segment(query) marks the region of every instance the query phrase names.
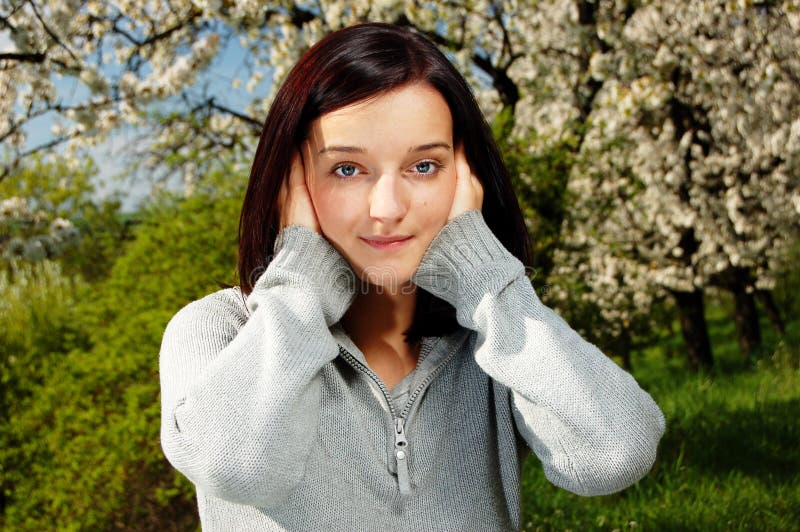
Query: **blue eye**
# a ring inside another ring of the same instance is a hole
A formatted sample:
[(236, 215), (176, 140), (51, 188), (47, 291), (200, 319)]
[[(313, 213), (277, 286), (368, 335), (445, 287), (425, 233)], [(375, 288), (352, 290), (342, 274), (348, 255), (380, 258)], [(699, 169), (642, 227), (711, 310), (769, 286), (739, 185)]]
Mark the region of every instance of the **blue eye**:
[(441, 166), (433, 161), (423, 161), (418, 163), (414, 167), (416, 172), (420, 174), (429, 176), (435, 174), (439, 170)]
[(347, 178), (355, 176), (358, 170), (354, 165), (350, 164), (343, 164), (338, 166), (334, 169), (334, 173), (338, 176)]

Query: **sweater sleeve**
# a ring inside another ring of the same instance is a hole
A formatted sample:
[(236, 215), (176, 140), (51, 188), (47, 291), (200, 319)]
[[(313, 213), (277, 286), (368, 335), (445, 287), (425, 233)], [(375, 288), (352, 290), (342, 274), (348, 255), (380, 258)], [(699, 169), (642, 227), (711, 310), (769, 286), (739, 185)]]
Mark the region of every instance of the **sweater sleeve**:
[(487, 226), (480, 211), (471, 210), (451, 220), (432, 241), (413, 279), (416, 285), (453, 304), (460, 325), (476, 331), (475, 361), (491, 378), (508, 387), (512, 394), (513, 413), (519, 432), (542, 463), (547, 478), (554, 484), (579, 495), (600, 495), (618, 491), (638, 481), (650, 470), (655, 459), (658, 443), (665, 430), (664, 416), (649, 394), (640, 388), (633, 378), (592, 344), (585, 340), (552, 310), (541, 303), (526, 275), (523, 264), (504, 247)]
[(170, 320), (164, 332), (160, 353), (161, 398), (162, 402), (161, 439), (163, 451), (172, 465), (208, 494), (237, 503), (268, 507), (280, 506), (300, 480), (318, 427), (321, 389), (321, 369), (338, 355), (338, 345), (328, 329), (346, 312), (354, 297), (353, 275), (348, 263), (320, 234), (301, 226), (289, 226), (281, 231), (275, 245), (276, 254), (245, 301), (250, 314), (247, 318), (240, 305), (213, 294), (186, 305)]

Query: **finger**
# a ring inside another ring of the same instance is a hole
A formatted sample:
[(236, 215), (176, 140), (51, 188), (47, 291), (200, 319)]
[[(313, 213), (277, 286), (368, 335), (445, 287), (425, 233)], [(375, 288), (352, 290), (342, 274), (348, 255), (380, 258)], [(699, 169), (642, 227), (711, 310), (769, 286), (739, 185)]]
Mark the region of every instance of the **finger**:
[(470, 169), (463, 148), (463, 146), (459, 146), (456, 150), (455, 157), (457, 180), (462, 183), (468, 183), (470, 175)]
[(278, 196), (278, 229), (281, 230), (285, 226), (286, 212), (287, 208), (286, 201), (286, 183), (284, 182), (281, 186)]
[(301, 157), (298, 151), (294, 151), (292, 157), (291, 167), (289, 179), (289, 183), (291, 187), (303, 186), (305, 183), (304, 169)]
[(463, 148), (459, 148), (457, 156), (457, 178), (460, 182), (458, 186), (463, 187), (463, 194), (471, 199), (469, 201), (473, 208), (479, 209), (482, 207), (483, 195), (483, 187), (477, 176), (473, 173), (465, 154)]
[(482, 209), (483, 200), (484, 192), (483, 186), (480, 181), (477, 177), (473, 175), (472, 178), (473, 185), (475, 189), (475, 196), (477, 199), (478, 209)]
[(483, 186), (478, 178), (473, 174), (471, 174), (470, 177), (471, 183), (476, 192), (482, 196), (483, 192)]
[(281, 229), (287, 225), (290, 215), (289, 211), (291, 207), (291, 189), (295, 186), (294, 183), (296, 180), (296, 168), (295, 157), (293, 153), (289, 174), (282, 182), (279, 190), (278, 201), (280, 215), (279, 220), (279, 226)]

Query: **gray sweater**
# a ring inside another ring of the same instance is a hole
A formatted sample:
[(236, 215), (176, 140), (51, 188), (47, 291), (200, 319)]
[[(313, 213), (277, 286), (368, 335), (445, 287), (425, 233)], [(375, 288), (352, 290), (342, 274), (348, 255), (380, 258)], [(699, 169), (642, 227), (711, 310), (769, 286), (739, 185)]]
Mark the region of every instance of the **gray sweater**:
[(521, 262), (507, 251), (488, 228), (480, 212), (473, 209), (449, 222), (430, 244), (412, 281), (455, 306), (460, 329), (448, 336), (424, 338), (417, 369), (389, 391), (338, 323), (355, 296), (354, 274), (345, 259), (319, 234), (302, 226), (288, 226), (278, 235), (274, 257), (245, 300), (238, 288), (222, 289), (183, 307), (168, 324), (161, 345), (162, 446), (168, 460), (196, 485), (202, 527), (207, 531), (282, 530), (507, 530), (520, 528), (520, 466), (530, 449), (535, 453), (551, 483), (581, 495), (607, 494), (623, 489), (643, 477), (651, 468), (666, 423), (659, 407), (634, 379), (538, 300)]

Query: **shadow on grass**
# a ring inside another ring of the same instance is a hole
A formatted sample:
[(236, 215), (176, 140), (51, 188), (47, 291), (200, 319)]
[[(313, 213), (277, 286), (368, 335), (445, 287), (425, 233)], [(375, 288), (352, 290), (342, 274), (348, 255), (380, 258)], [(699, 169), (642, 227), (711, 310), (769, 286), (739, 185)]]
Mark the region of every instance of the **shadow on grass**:
[(679, 460), (688, 467), (714, 475), (724, 476), (732, 472), (737, 472), (767, 483), (782, 483), (796, 478), (800, 469), (800, 449), (797, 445), (800, 435), (797, 420), (800, 414), (800, 399), (760, 401), (754, 410), (746, 409), (731, 411), (721, 410), (709, 411), (677, 421), (676, 425), (668, 430), (660, 447), (667, 453), (659, 460), (665, 464)]

